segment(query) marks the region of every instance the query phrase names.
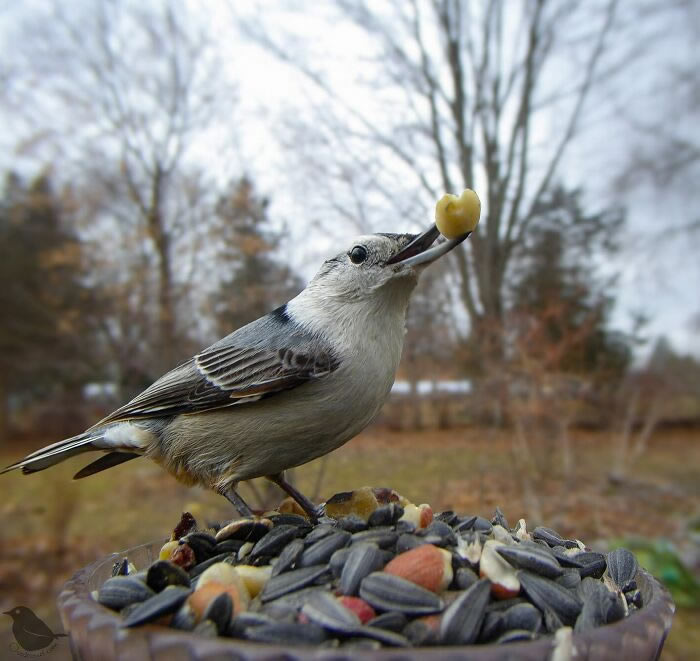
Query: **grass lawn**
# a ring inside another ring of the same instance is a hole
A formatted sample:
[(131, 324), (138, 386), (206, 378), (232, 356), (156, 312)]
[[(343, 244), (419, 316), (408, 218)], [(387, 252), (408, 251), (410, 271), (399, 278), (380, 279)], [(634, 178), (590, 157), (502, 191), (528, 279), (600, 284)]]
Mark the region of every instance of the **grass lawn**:
[[(661, 431), (654, 436), (641, 460), (629, 472), (626, 481), (612, 485), (607, 479), (614, 449), (608, 434), (578, 431), (572, 433), (573, 462), (567, 472), (559, 448), (542, 438), (531, 437), (529, 459), (524, 462), (508, 431), (476, 428), (428, 432), (390, 432), (375, 426), (327, 458), (295, 470), (295, 480), (302, 491), (324, 500), (334, 493), (365, 485), (392, 487), (416, 503), (429, 502), (435, 510), (448, 509), (490, 517), (498, 504), (512, 525), (523, 516), (531, 527), (541, 523), (594, 545), (596, 541), (615, 536), (667, 537), (679, 545), (687, 542), (686, 522), (700, 511), (700, 430)], [(14, 473), (1, 476), (2, 554), (0, 561), (0, 612), (19, 604), (31, 607), (55, 630), (61, 629), (54, 601), (62, 583), (75, 571), (103, 555), (167, 536), (183, 510), (190, 510), (200, 522), (228, 519), (233, 515), (229, 504), (217, 494), (184, 487), (149, 461), (139, 459), (75, 483), (70, 477), (91, 458), (77, 457), (53, 469), (27, 477)], [(700, 646), (697, 623), (699, 612), (679, 611), (662, 658), (669, 661), (693, 658)], [(8, 444), (0, 454), (0, 464), (10, 463), (35, 447)], [(12, 641), (9, 617), (0, 618), (0, 659)], [(61, 640), (48, 659), (68, 658), (66, 640)], [(254, 504), (252, 492), (244, 485), (241, 493)]]

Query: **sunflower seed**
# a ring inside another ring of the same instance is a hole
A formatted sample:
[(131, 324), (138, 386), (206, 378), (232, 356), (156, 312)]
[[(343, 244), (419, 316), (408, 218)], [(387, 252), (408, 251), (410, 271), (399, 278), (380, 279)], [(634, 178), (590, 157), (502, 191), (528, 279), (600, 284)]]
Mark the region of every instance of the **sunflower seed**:
[(465, 567), (459, 567), (455, 573), (454, 583), (457, 588), (461, 590), (466, 590), (476, 583), (479, 579), (478, 575), (472, 569)]
[(262, 603), (274, 600), (288, 593), (297, 591), (312, 584), (321, 577), (330, 573), (328, 566), (325, 564), (293, 570), (273, 576), (268, 580), (260, 596)]
[(367, 523), (363, 519), (356, 515), (348, 515), (338, 520), (337, 525), (339, 529), (347, 531), (353, 534), (367, 529)]
[[(289, 592), (272, 601), (264, 603), (261, 601), (259, 612), (269, 615), (278, 620), (290, 619), (295, 620), (303, 605), (314, 598), (316, 594), (329, 592), (329, 584), (316, 584), (294, 591)], [(322, 576), (318, 581), (323, 581), (325, 577)]]
[(245, 543), (243, 540), (233, 539), (228, 539), (217, 543), (215, 550), (215, 553), (218, 555), (226, 553), (232, 553), (237, 554), (240, 549)]
[(295, 567), (301, 554), (304, 550), (304, 542), (300, 539), (293, 539), (282, 551), (273, 567), (272, 574), (273, 577)]
[(491, 520), (491, 524), (495, 526), (498, 525), (502, 527), (507, 530), (511, 529), (510, 528), (506, 519), (503, 513), (499, 507), (497, 507), (494, 515)]
[(442, 618), (440, 626), (440, 638), (442, 642), (447, 644), (468, 645), (472, 643), (477, 639), (485, 614), (485, 609), (490, 593), (490, 581), (483, 579), (472, 586), (453, 602), (446, 610)]
[(418, 537), (413, 534), (407, 534), (405, 533), (400, 535), (396, 541), (396, 548), (397, 554), (399, 554), (425, 544), (429, 543), (426, 539)]
[(369, 574), (382, 568), (385, 563), (385, 558), (384, 554), (375, 544), (367, 543), (360, 543), (352, 546), (345, 558), (345, 562), (340, 576), (339, 587), (342, 594), (347, 595), (353, 595), (357, 594), (361, 581)]
[(334, 525), (326, 524), (320, 524), (314, 528), (305, 536), (304, 541), (305, 545), (309, 546), (319, 541), (325, 537), (337, 531), (337, 529)]
[(545, 527), (537, 526), (532, 532), (532, 536), (534, 540), (540, 540), (546, 542), (550, 547), (559, 546), (564, 546), (564, 539), (555, 531)]
[(366, 637), (381, 643), (381, 644), (393, 647), (409, 647), (411, 643), (408, 638), (404, 636), (385, 628), (376, 628), (368, 625), (358, 628), (354, 635)]
[(503, 644), (532, 640), (537, 637), (533, 632), (526, 630), (519, 630), (515, 629), (506, 632), (496, 639), (496, 644)]
[(459, 521), (459, 517), (451, 510), (446, 510), (435, 515), (434, 519), (443, 522), (452, 527)]
[(638, 569), (638, 564), (634, 555), (626, 549), (619, 548), (612, 551), (607, 554), (607, 569), (608, 573), (617, 586), (624, 592), (628, 583), (635, 579)]
[(407, 623), (407, 617), (403, 613), (396, 611), (389, 611), (377, 616), (366, 623), (368, 627), (383, 629), (395, 632), (399, 632), (403, 630)]
[(170, 586), (161, 592), (142, 602), (139, 607), (133, 610), (123, 622), (123, 627), (131, 627), (152, 621), (164, 615), (176, 612), (191, 593), (192, 589), (179, 586)]
[(484, 617), (477, 641), (480, 643), (487, 643), (496, 639), (506, 628), (503, 621), (503, 615), (501, 612), (493, 611), (492, 612), (486, 611)]
[(401, 634), (415, 647), (422, 647), (438, 645), (440, 641), (439, 630), (434, 624), (424, 620), (423, 618), (419, 618), (408, 623)]
[(572, 568), (581, 569), (584, 565), (573, 556), (567, 555), (563, 546), (549, 547), (545, 545), (540, 547), (552, 554), (563, 568)]
[(98, 602), (102, 605), (115, 610), (119, 610), (130, 604), (145, 601), (155, 594), (153, 590), (142, 581), (134, 576), (117, 576), (109, 579), (103, 584), (98, 593)]
[(434, 521), (426, 528), (422, 529), (415, 534), (429, 543), (438, 546), (443, 547), (457, 544), (457, 539), (452, 529), (446, 523), (439, 521)]
[(283, 524), (273, 528), (257, 541), (250, 553), (250, 558), (253, 559), (262, 556), (274, 556), (279, 554), (285, 547), (288, 543), (299, 536), (299, 528), (296, 526)]
[(395, 524), (403, 514), (405, 509), (396, 503), (389, 503), (389, 504), (381, 506), (371, 513), (368, 519), (368, 526), (370, 527), (389, 526)]
[(539, 575), (549, 578), (555, 578), (561, 576), (563, 570), (555, 559), (549, 553), (529, 548), (522, 548), (515, 546), (499, 546), (495, 550), (512, 565), (517, 568), (529, 570)]
[(352, 536), (349, 532), (337, 530), (305, 548), (298, 560), (298, 566), (303, 567), (308, 567), (317, 565), (328, 562), (328, 561), (335, 551), (348, 545)]
[(404, 533), (414, 533), (417, 528), (414, 522), (404, 519), (396, 522), (396, 523), (393, 527), (396, 533), (400, 535)]
[(538, 609), (527, 603), (521, 603), (513, 606), (504, 611), (502, 614), (503, 621), (506, 629), (515, 629), (531, 631), (535, 633), (539, 632), (542, 627), (542, 616)]
[(246, 628), (270, 624), (274, 624), (275, 620), (271, 617), (262, 613), (252, 612), (242, 612), (235, 616), (231, 621), (227, 630), (227, 635), (236, 638), (243, 638)]
[(477, 516), (472, 526), (472, 529), (477, 532), (481, 532), (487, 535), (491, 534), (493, 527), (491, 523), (486, 519), (482, 517)]
[(146, 584), (156, 592), (161, 591), (170, 585), (180, 585), (186, 587), (190, 587), (190, 576), (180, 567), (169, 562), (159, 560), (152, 564), (147, 571)]
[(289, 513), (282, 513), (280, 514), (276, 514), (269, 516), (269, 520), (272, 520), (273, 526), (290, 525), (294, 525), (300, 530), (300, 537), (312, 530), (312, 526), (306, 518), (300, 515)]
[(225, 633), (229, 628), (233, 612), (233, 603), (230, 594), (222, 592), (209, 603), (202, 615), (202, 620), (210, 620), (216, 625), (217, 633), (221, 635)]
[(476, 516), (472, 516), (464, 519), (460, 519), (458, 523), (453, 525), (454, 530), (456, 533), (460, 533), (470, 531), (474, 529), (474, 526), (478, 517)]
[(323, 592), (317, 594), (302, 606), (301, 612), (312, 622), (332, 632), (350, 634), (362, 626), (359, 617), (354, 613), (345, 607), (330, 593)]
[(179, 540), (181, 546), (186, 544), (193, 552), (195, 557), (196, 563), (200, 563), (208, 559), (217, 553), (216, 546), (216, 541), (214, 537), (204, 532), (192, 532)]
[(579, 632), (584, 632), (617, 620), (624, 616), (624, 608), (618, 595), (610, 591), (599, 581), (593, 581), (586, 586), (588, 593), (581, 612), (576, 621), (574, 631)]
[(399, 577), (381, 572), (375, 572), (370, 574), (362, 580), (359, 592), (360, 596), (372, 606), (381, 610), (390, 611), (398, 611), (408, 615), (419, 615), (440, 612), (444, 607), (444, 602), (439, 596), (409, 581)]
[(375, 544), (381, 548), (388, 548), (394, 546), (398, 538), (399, 534), (389, 527), (376, 527), (352, 535), (351, 544), (356, 544), (362, 542), (370, 542)]
[(606, 568), (606, 557), (602, 554), (594, 552), (583, 552), (575, 555), (574, 559), (583, 566), (579, 570), (582, 579), (589, 576), (596, 578), (601, 578)]
[(554, 582), (522, 570), (518, 572), (522, 588), (534, 604), (547, 616), (545, 611), (551, 609), (558, 618), (566, 625), (573, 625), (583, 606), (581, 601), (576, 594)]
[(557, 583), (568, 589), (576, 590), (582, 581), (582, 577), (580, 573), (575, 569), (566, 569), (562, 575), (556, 579)]

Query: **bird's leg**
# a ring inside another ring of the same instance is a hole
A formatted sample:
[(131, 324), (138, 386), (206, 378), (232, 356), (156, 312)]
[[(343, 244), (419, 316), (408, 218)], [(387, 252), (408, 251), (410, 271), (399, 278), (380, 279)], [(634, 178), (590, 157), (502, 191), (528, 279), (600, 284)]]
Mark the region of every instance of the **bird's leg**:
[(233, 505), (242, 517), (254, 517), (253, 511), (236, 491), (233, 486), (226, 491), (221, 492), (224, 497)]
[(286, 492), (291, 498), (297, 502), (310, 518), (312, 522), (316, 522), (323, 512), (323, 508), (314, 504), (291, 484), (285, 480), (284, 473), (277, 473), (279, 474), (265, 476), (266, 478), (273, 482)]

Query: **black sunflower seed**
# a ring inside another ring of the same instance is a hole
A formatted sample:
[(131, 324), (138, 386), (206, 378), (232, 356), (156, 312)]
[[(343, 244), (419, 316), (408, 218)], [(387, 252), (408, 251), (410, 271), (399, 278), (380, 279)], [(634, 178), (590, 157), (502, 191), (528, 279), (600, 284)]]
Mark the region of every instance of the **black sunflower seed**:
[(491, 583), (486, 579), (482, 579), (467, 590), (448, 607), (442, 617), (440, 628), (440, 639), (444, 644), (469, 645), (477, 639), (486, 612), (485, 608), (489, 598)]
[(182, 568), (167, 561), (158, 560), (148, 568), (146, 580), (147, 585), (157, 592), (161, 591), (170, 585), (180, 585), (186, 587), (190, 587), (190, 576)]
[(583, 604), (576, 594), (555, 582), (525, 571), (520, 570), (518, 574), (522, 588), (536, 606), (547, 616), (546, 611), (550, 610), (566, 625), (570, 626), (574, 624), (582, 608)]
[(371, 573), (383, 567), (385, 563), (385, 558), (384, 554), (375, 544), (365, 543), (359, 543), (351, 546), (345, 558), (338, 586), (342, 594), (347, 595), (355, 595), (359, 588), (361, 581)]
[(359, 592), (360, 597), (376, 608), (385, 611), (398, 611), (408, 615), (420, 615), (440, 612), (444, 607), (444, 603), (439, 596), (411, 582), (397, 576), (381, 572), (375, 572), (362, 579)]
[(293, 568), (295, 568), (299, 558), (304, 550), (304, 542), (300, 539), (294, 539), (287, 545), (277, 558), (277, 562), (273, 565), (272, 576), (276, 576)]
[(262, 556), (276, 556), (283, 550), (288, 543), (299, 536), (299, 528), (293, 525), (283, 524), (274, 527), (256, 542), (250, 553), (250, 558), (253, 559)]
[(285, 572), (271, 577), (267, 582), (260, 596), (263, 603), (276, 599), (288, 593), (297, 591), (312, 584), (321, 577), (330, 573), (328, 566), (325, 564), (315, 566), (302, 568)]
[(103, 605), (114, 610), (119, 610), (130, 604), (142, 602), (153, 596), (154, 592), (145, 582), (140, 580), (134, 576), (117, 576), (109, 579), (103, 584), (98, 593), (98, 602)]
[(635, 579), (638, 569), (638, 564), (634, 555), (626, 549), (619, 548), (612, 551), (607, 554), (607, 570), (609, 575), (620, 589), (624, 592), (628, 583)]
[(141, 603), (138, 608), (134, 609), (123, 622), (123, 627), (131, 627), (155, 620), (164, 615), (174, 613), (183, 603), (191, 593), (191, 589), (179, 586), (171, 586)]
[(349, 544), (352, 536), (348, 531), (337, 530), (330, 534), (325, 536), (321, 539), (311, 545), (307, 545), (298, 560), (299, 567), (308, 567), (328, 562), (333, 553)]

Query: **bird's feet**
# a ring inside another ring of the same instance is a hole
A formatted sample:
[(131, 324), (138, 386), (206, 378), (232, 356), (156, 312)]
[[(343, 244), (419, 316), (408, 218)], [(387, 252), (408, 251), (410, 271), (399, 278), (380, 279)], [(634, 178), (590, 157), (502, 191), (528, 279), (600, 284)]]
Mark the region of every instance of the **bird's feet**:
[[(295, 487), (285, 480), (283, 474), (278, 474), (266, 477), (276, 484), (295, 500), (308, 516), (312, 523), (317, 523), (319, 519), (324, 515), (324, 505), (316, 505), (299, 491)], [(252, 510), (234, 488), (230, 488), (221, 494), (236, 508), (241, 517), (250, 518), (254, 518), (255, 514)]]
[(285, 479), (283, 473), (265, 476), (282, 489), (302, 508), (313, 524), (318, 522), (319, 518), (323, 516), (324, 512), (324, 505), (316, 505)]
[(254, 514), (252, 510), (237, 492), (234, 488), (230, 488), (229, 490), (222, 493), (236, 509), (241, 517), (248, 518), (253, 518)]

